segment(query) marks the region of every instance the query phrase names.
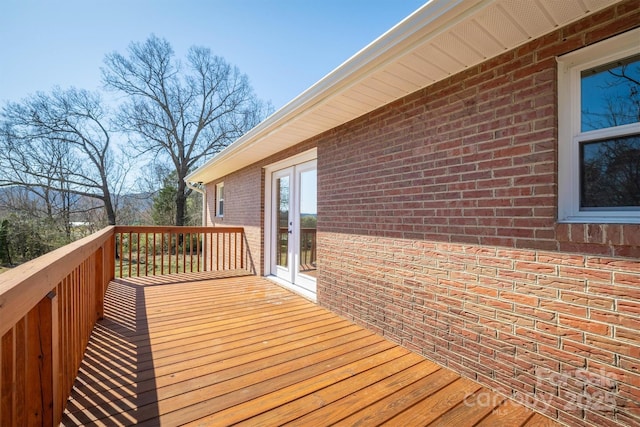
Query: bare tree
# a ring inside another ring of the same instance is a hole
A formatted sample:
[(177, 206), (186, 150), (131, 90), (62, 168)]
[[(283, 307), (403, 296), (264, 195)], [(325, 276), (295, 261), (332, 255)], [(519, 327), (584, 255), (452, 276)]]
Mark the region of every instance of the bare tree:
[(130, 43), (127, 57), (115, 52), (106, 56), (102, 79), (107, 87), (128, 95), (127, 101), (122, 105), (118, 122), (122, 130), (137, 136), (131, 145), (141, 154), (151, 155), (154, 160), (169, 160), (175, 169), (177, 178), (176, 211), (176, 225), (185, 225), (186, 199), (191, 192), (183, 180), (192, 169), (225, 147), (259, 122), (270, 108), (256, 98), (247, 77), (220, 57), (212, 55), (209, 49), (201, 47), (190, 47), (185, 66), (174, 58), (174, 51), (167, 41), (152, 35), (143, 43)]
[(122, 189), (126, 172), (122, 162), (117, 161), (112, 150), (111, 136), (106, 124), (108, 117), (100, 95), (83, 90), (72, 89), (66, 90), (54, 89), (51, 94), (39, 93), (18, 103), (8, 103), (1, 112), (2, 126), (0, 130), (0, 186), (20, 186), (30, 188), (35, 192), (58, 192), (97, 199), (103, 204), (109, 224), (116, 224), (116, 213), (113, 196)]
[(72, 231), (71, 216), (78, 213), (78, 204), (79, 198), (63, 190), (53, 190), (54, 186), (50, 187), (31, 187), (16, 186), (3, 189), (0, 193), (0, 218), (13, 214), (17, 215), (21, 218), (43, 224), (43, 227), (54, 229), (64, 234), (65, 238), (65, 244), (72, 240)]

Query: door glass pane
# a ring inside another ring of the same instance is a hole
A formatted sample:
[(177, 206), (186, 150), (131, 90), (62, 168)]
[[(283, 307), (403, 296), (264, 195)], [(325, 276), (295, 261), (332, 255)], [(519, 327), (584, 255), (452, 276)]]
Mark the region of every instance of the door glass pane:
[(315, 277), (316, 271), (316, 240), (317, 218), (317, 175), (316, 170), (311, 170), (300, 173), (300, 264), (299, 269), (300, 273)]
[(277, 220), (277, 231), (276, 254), (276, 264), (283, 267), (288, 267), (288, 254), (289, 232), (289, 211), (290, 189), (290, 181), (288, 176), (284, 177), (278, 178), (276, 184), (277, 197), (276, 202), (278, 207)]

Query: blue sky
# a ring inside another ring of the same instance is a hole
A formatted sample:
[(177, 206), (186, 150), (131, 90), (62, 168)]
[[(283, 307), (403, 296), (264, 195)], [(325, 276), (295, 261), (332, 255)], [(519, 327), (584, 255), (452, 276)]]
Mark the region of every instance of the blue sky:
[(115, 51), (125, 53), (130, 41), (143, 41), (153, 33), (170, 41), (178, 57), (183, 57), (189, 46), (195, 45), (208, 47), (247, 74), (258, 96), (278, 109), (422, 5), (427, 0), (181, 0), (1, 0), (0, 7), (0, 102), (17, 101), (37, 91), (49, 91), (55, 85), (93, 90), (100, 88), (100, 70), (105, 54)]

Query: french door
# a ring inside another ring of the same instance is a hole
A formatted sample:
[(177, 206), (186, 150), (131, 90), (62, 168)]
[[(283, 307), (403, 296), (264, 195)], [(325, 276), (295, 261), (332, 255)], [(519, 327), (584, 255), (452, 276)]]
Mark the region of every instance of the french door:
[(293, 289), (315, 298), (316, 288), (316, 251), (317, 207), (317, 170), (316, 161), (314, 160), (275, 171), (271, 175), (271, 191), (272, 195), (271, 212), (271, 273), (291, 285)]

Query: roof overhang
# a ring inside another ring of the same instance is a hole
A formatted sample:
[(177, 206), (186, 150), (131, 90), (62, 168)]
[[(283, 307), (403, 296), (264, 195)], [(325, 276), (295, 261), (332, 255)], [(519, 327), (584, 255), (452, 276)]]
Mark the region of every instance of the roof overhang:
[(424, 5), (230, 145), (184, 179), (191, 182), (210, 182), (370, 112), (378, 108), (496, 56), (618, 2), (620, 0), (547, 0), (525, 1), (499, 0), (430, 0)]

